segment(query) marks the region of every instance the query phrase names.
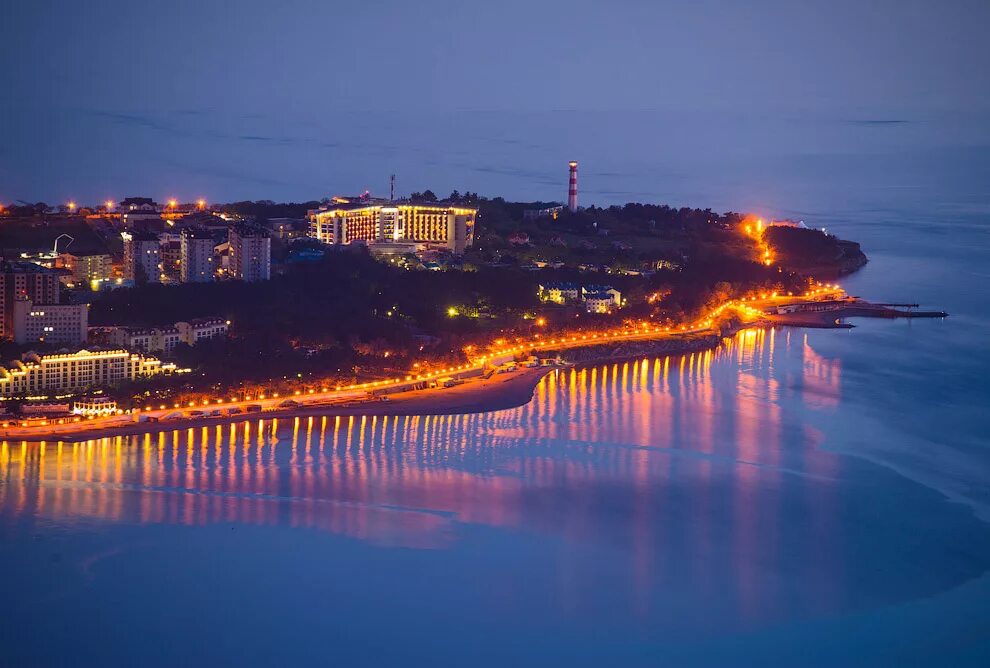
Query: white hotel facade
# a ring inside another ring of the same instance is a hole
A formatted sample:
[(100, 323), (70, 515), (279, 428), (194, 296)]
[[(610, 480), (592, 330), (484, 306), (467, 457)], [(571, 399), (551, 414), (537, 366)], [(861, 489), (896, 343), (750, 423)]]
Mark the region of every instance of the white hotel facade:
[(326, 244), (348, 244), (354, 242), (377, 243), (423, 243), (446, 248), (456, 253), (463, 253), (473, 242), (477, 210), (459, 205), (443, 203), (394, 202), (362, 196), (358, 198), (335, 198), (331, 204), (309, 212), (310, 236)]
[(0, 397), (37, 396), (55, 392), (79, 391), (94, 387), (114, 386), (126, 381), (133, 381), (173, 370), (175, 365), (164, 365), (156, 358), (135, 354), (125, 350), (92, 351), (82, 350), (77, 353), (45, 355), (30, 353), (21, 360), (11, 364), (10, 368), (0, 367)]

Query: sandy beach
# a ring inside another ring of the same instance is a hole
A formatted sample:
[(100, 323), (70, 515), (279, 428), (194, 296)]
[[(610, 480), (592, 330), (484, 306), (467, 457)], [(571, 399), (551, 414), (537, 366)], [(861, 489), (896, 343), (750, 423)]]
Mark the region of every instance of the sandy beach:
[(488, 379), (477, 378), (449, 388), (416, 390), (390, 395), (389, 401), (377, 401), (349, 406), (315, 405), (215, 417), (184, 417), (158, 422), (137, 422), (129, 421), (87, 429), (65, 429), (62, 433), (38, 428), (10, 428), (0, 431), (4, 440), (33, 442), (48, 441), (75, 442), (101, 438), (168, 431), (205, 426), (275, 418), (281, 419), (306, 416), (373, 415), (440, 415), (485, 412), (514, 408), (529, 402), (537, 385), (544, 376), (557, 371), (555, 367), (522, 368), (512, 373), (494, 375)]

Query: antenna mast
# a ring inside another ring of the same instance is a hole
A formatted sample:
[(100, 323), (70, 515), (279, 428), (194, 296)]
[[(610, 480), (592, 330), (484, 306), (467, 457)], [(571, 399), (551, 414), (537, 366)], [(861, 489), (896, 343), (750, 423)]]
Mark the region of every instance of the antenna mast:
[(395, 174), (390, 175), (390, 201), (394, 202), (395, 198)]

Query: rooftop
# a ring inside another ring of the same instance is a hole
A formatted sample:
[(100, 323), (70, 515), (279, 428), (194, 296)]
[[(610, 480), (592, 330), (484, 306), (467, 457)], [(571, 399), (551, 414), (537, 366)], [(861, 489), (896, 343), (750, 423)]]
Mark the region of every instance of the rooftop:
[(158, 235), (154, 233), (140, 230), (136, 230), (134, 231), (121, 233), (122, 238), (126, 240), (129, 238), (134, 241), (153, 241), (157, 243), (159, 239)]
[(183, 229), (181, 233), (184, 237), (195, 239), (203, 239), (213, 241), (213, 233), (203, 228), (195, 227), (188, 227)]
[(23, 273), (46, 274), (52, 274), (56, 273), (55, 271), (32, 262), (24, 261), (10, 261), (4, 260), (2, 263), (2, 269), (4, 273)]
[(270, 236), (268, 231), (260, 227), (242, 223), (238, 223), (229, 229), (239, 237), (244, 238), (253, 238), (262, 237), (267, 238)]
[(346, 211), (377, 207), (414, 207), (443, 209), (452, 208), (475, 211), (476, 207), (467, 206), (461, 203), (446, 200), (432, 201), (405, 199), (390, 200), (386, 198), (379, 198), (367, 195), (358, 197), (336, 197), (328, 204), (321, 206), (317, 211), (324, 211), (341, 210)]

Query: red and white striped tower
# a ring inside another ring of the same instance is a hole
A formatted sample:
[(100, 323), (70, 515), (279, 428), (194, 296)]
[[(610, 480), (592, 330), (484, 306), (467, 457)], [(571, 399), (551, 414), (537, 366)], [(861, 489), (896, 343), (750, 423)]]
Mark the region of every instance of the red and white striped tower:
[(572, 160), (569, 164), (569, 181), (568, 204), (569, 211), (573, 213), (577, 211), (578, 206), (577, 193), (577, 169), (578, 163)]

